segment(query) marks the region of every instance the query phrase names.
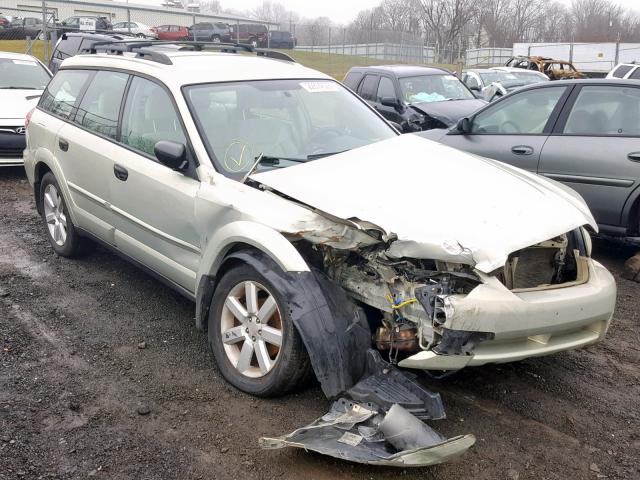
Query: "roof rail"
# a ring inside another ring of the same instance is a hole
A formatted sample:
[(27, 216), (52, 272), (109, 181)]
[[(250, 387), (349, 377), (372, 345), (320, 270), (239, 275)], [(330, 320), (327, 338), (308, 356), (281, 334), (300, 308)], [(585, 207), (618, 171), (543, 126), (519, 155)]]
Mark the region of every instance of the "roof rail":
[(111, 54), (121, 55), (125, 52), (136, 52), (136, 58), (143, 58), (160, 63), (168, 65), (173, 65), (170, 57), (158, 50), (154, 50), (153, 47), (174, 46), (179, 50), (191, 50), (195, 51), (214, 50), (226, 53), (238, 53), (240, 50), (248, 53), (254, 53), (258, 56), (291, 62), (296, 62), (293, 58), (284, 53), (268, 49), (256, 48), (248, 44), (211, 42), (183, 41), (144, 40), (132, 39), (124, 40), (112, 40), (98, 41), (93, 43), (87, 48), (82, 49), (80, 53), (91, 54), (95, 54), (99, 52), (103, 52)]

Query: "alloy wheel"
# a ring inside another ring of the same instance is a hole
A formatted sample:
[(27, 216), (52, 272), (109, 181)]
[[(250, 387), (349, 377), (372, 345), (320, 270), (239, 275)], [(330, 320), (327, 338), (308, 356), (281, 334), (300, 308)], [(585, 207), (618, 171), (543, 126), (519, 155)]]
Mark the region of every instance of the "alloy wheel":
[(232, 366), (242, 375), (253, 378), (260, 378), (269, 373), (275, 366), (279, 357), (283, 340), (282, 318), (275, 298), (265, 287), (255, 281), (243, 281), (234, 286), (227, 296), (221, 314), (220, 326), (224, 350), (227, 357)]
[(44, 194), (44, 213), (47, 226), (50, 236), (57, 245), (64, 246), (67, 238), (67, 218), (64, 209), (64, 205), (60, 193), (53, 183), (46, 186)]

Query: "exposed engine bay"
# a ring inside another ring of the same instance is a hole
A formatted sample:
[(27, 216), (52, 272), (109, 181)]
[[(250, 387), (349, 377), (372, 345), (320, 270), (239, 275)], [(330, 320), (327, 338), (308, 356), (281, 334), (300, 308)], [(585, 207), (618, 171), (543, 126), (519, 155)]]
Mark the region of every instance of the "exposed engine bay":
[[(391, 258), (377, 245), (356, 251), (335, 249), (327, 246), (313, 245), (316, 265), (330, 278), (343, 287), (352, 298), (363, 305), (373, 334), (372, 344), (393, 364), (403, 357), (421, 350), (430, 350), (442, 354), (469, 354), (478, 343), (493, 338), (491, 333), (478, 332), (459, 334), (447, 327), (448, 298), (452, 296), (465, 296), (484, 281), (482, 276), (469, 265), (436, 260)], [(559, 288), (587, 281), (588, 270), (585, 265), (585, 257), (581, 255), (580, 231), (575, 231), (511, 253), (504, 267), (490, 273), (512, 292)]]

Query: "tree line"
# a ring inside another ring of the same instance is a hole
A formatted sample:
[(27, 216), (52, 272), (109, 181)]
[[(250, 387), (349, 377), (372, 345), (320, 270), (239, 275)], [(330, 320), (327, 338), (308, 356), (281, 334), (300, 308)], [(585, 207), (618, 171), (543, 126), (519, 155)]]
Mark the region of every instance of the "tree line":
[(201, 10), (216, 13), (234, 13), (281, 24), (283, 30), (294, 30), (300, 44), (320, 45), (330, 43), (412, 42), (411, 40), (434, 46), (441, 51), (449, 50), (453, 52), (472, 47), (509, 47), (519, 42), (640, 42), (640, 13), (621, 7), (615, 0), (574, 0), (568, 5), (555, 0), (382, 0), (378, 6), (359, 12), (354, 20), (346, 25), (337, 24), (327, 17), (305, 19), (276, 1), (264, 1), (253, 11), (240, 11), (223, 8), (219, 0), (201, 0)]

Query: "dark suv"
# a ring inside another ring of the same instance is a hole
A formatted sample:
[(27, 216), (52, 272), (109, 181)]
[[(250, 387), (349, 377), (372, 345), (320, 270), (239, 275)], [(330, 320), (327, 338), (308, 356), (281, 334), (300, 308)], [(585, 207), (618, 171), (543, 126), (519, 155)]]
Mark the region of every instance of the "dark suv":
[(79, 32), (75, 33), (64, 33), (57, 42), (48, 66), (52, 73), (56, 73), (61, 63), (67, 58), (78, 54), (81, 50), (90, 48), (94, 43), (99, 42), (130, 39), (131, 37), (126, 34), (119, 34), (97, 33), (88, 32), (84, 33)]
[(474, 112), (486, 104), (486, 101), (478, 99), (461, 80), (446, 69), (397, 65), (399, 66), (355, 67), (349, 70), (343, 83), (354, 90), (386, 119), (399, 125), (402, 132), (412, 132), (437, 128), (445, 128), (455, 124), (458, 120)]
[(270, 31), (268, 34), (269, 41), (267, 47), (272, 48), (293, 49), (296, 45), (296, 40), (292, 33), (287, 31)]
[(65, 33), (77, 31), (108, 31), (112, 30), (112, 24), (108, 18), (99, 16), (73, 16), (66, 19), (57, 26), (58, 35)]
[(242, 24), (238, 25), (231, 25), (231, 31), (232, 41), (240, 43), (244, 43), (252, 45), (254, 47), (265, 47), (268, 43), (268, 36), (269, 32), (267, 26), (260, 24)]
[(202, 22), (193, 25), (188, 28), (188, 39), (191, 40), (210, 41), (215, 42), (231, 42), (231, 31), (228, 24), (220, 22), (213, 23), (207, 22)]

